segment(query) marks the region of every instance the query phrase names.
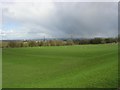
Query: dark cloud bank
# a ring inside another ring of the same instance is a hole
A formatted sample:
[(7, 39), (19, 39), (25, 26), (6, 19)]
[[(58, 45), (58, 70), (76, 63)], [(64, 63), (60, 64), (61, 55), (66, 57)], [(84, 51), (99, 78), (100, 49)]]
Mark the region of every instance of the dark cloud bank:
[[(23, 21), (21, 22), (27, 23), (29, 27), (28, 36), (31, 38), (39, 38), (40, 34), (43, 33), (49, 38), (68, 38), (72, 35), (75, 38), (84, 38), (103, 37), (116, 37), (118, 33), (118, 9), (117, 5), (119, 4), (115, 3), (111, 2), (112, 3), (104, 2), (102, 3), (98, 2), (94, 3), (84, 2), (86, 3), (80, 2), (57, 2), (53, 4), (54, 6), (54, 10), (51, 11), (49, 15), (49, 17), (42, 19), (38, 17), (36, 21), (36, 19), (26, 19)], [(27, 24), (23, 24), (24, 27)], [(33, 8), (34, 10), (34, 5)], [(47, 7), (46, 5), (45, 7)]]

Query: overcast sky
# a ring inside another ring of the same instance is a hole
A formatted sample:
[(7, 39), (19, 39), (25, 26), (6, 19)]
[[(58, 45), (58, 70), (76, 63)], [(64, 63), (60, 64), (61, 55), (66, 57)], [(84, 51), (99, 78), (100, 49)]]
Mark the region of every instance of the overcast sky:
[(22, 2), (20, 3), (12, 3), (7, 6), (8, 7), (3, 8), (2, 13), (2, 30), (1, 30), (3, 39), (40, 39), (44, 37), (44, 36), (47, 38), (70, 38), (72, 34), (73, 39), (74, 38), (84, 38), (103, 37), (113, 37), (117, 36), (118, 32), (118, 3), (116, 2), (102, 2), (104, 3), (98, 2), (55, 2), (31, 3), (33, 2), (26, 3)]

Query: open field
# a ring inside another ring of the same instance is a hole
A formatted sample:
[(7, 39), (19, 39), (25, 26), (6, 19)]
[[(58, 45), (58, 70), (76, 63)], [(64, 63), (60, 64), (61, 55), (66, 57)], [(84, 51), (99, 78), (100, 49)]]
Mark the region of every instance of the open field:
[(106, 44), (102, 45), (89, 45), (69, 46), (59, 46), (47, 47), (17, 48), (9, 48), (3, 49), (3, 88), (15, 88), (13, 87), (22, 88), (27, 88), (25, 87), (32, 88), (48, 88), (46, 87), (55, 88), (83, 88), (113, 88), (117, 87), (118, 81), (118, 50), (117, 52), (118, 47), (117, 44)]

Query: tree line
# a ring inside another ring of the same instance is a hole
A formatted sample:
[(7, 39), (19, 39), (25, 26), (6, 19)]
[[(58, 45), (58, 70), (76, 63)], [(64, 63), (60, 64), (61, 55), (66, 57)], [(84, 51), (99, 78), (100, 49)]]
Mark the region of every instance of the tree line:
[(62, 46), (71, 45), (75, 45), (90, 44), (100, 44), (113, 43), (117, 43), (118, 41), (118, 39), (116, 38), (94, 38), (92, 39), (71, 39), (57, 40), (25, 40), (21, 41), (23, 40), (16, 41), (14, 40), (2, 41), (2, 44), (0, 44), (0, 47), (4, 48), (8, 48), (21, 47), (33, 47), (48, 46)]

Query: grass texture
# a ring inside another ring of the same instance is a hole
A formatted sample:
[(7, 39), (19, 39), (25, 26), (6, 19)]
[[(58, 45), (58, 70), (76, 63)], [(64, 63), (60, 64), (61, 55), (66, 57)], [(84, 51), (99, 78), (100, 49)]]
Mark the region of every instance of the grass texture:
[(3, 49), (3, 88), (113, 88), (117, 87), (118, 83), (118, 48), (117, 44), (106, 44), (102, 45), (89, 45), (69, 46), (55, 46), (47, 47), (17, 48), (9, 48)]

